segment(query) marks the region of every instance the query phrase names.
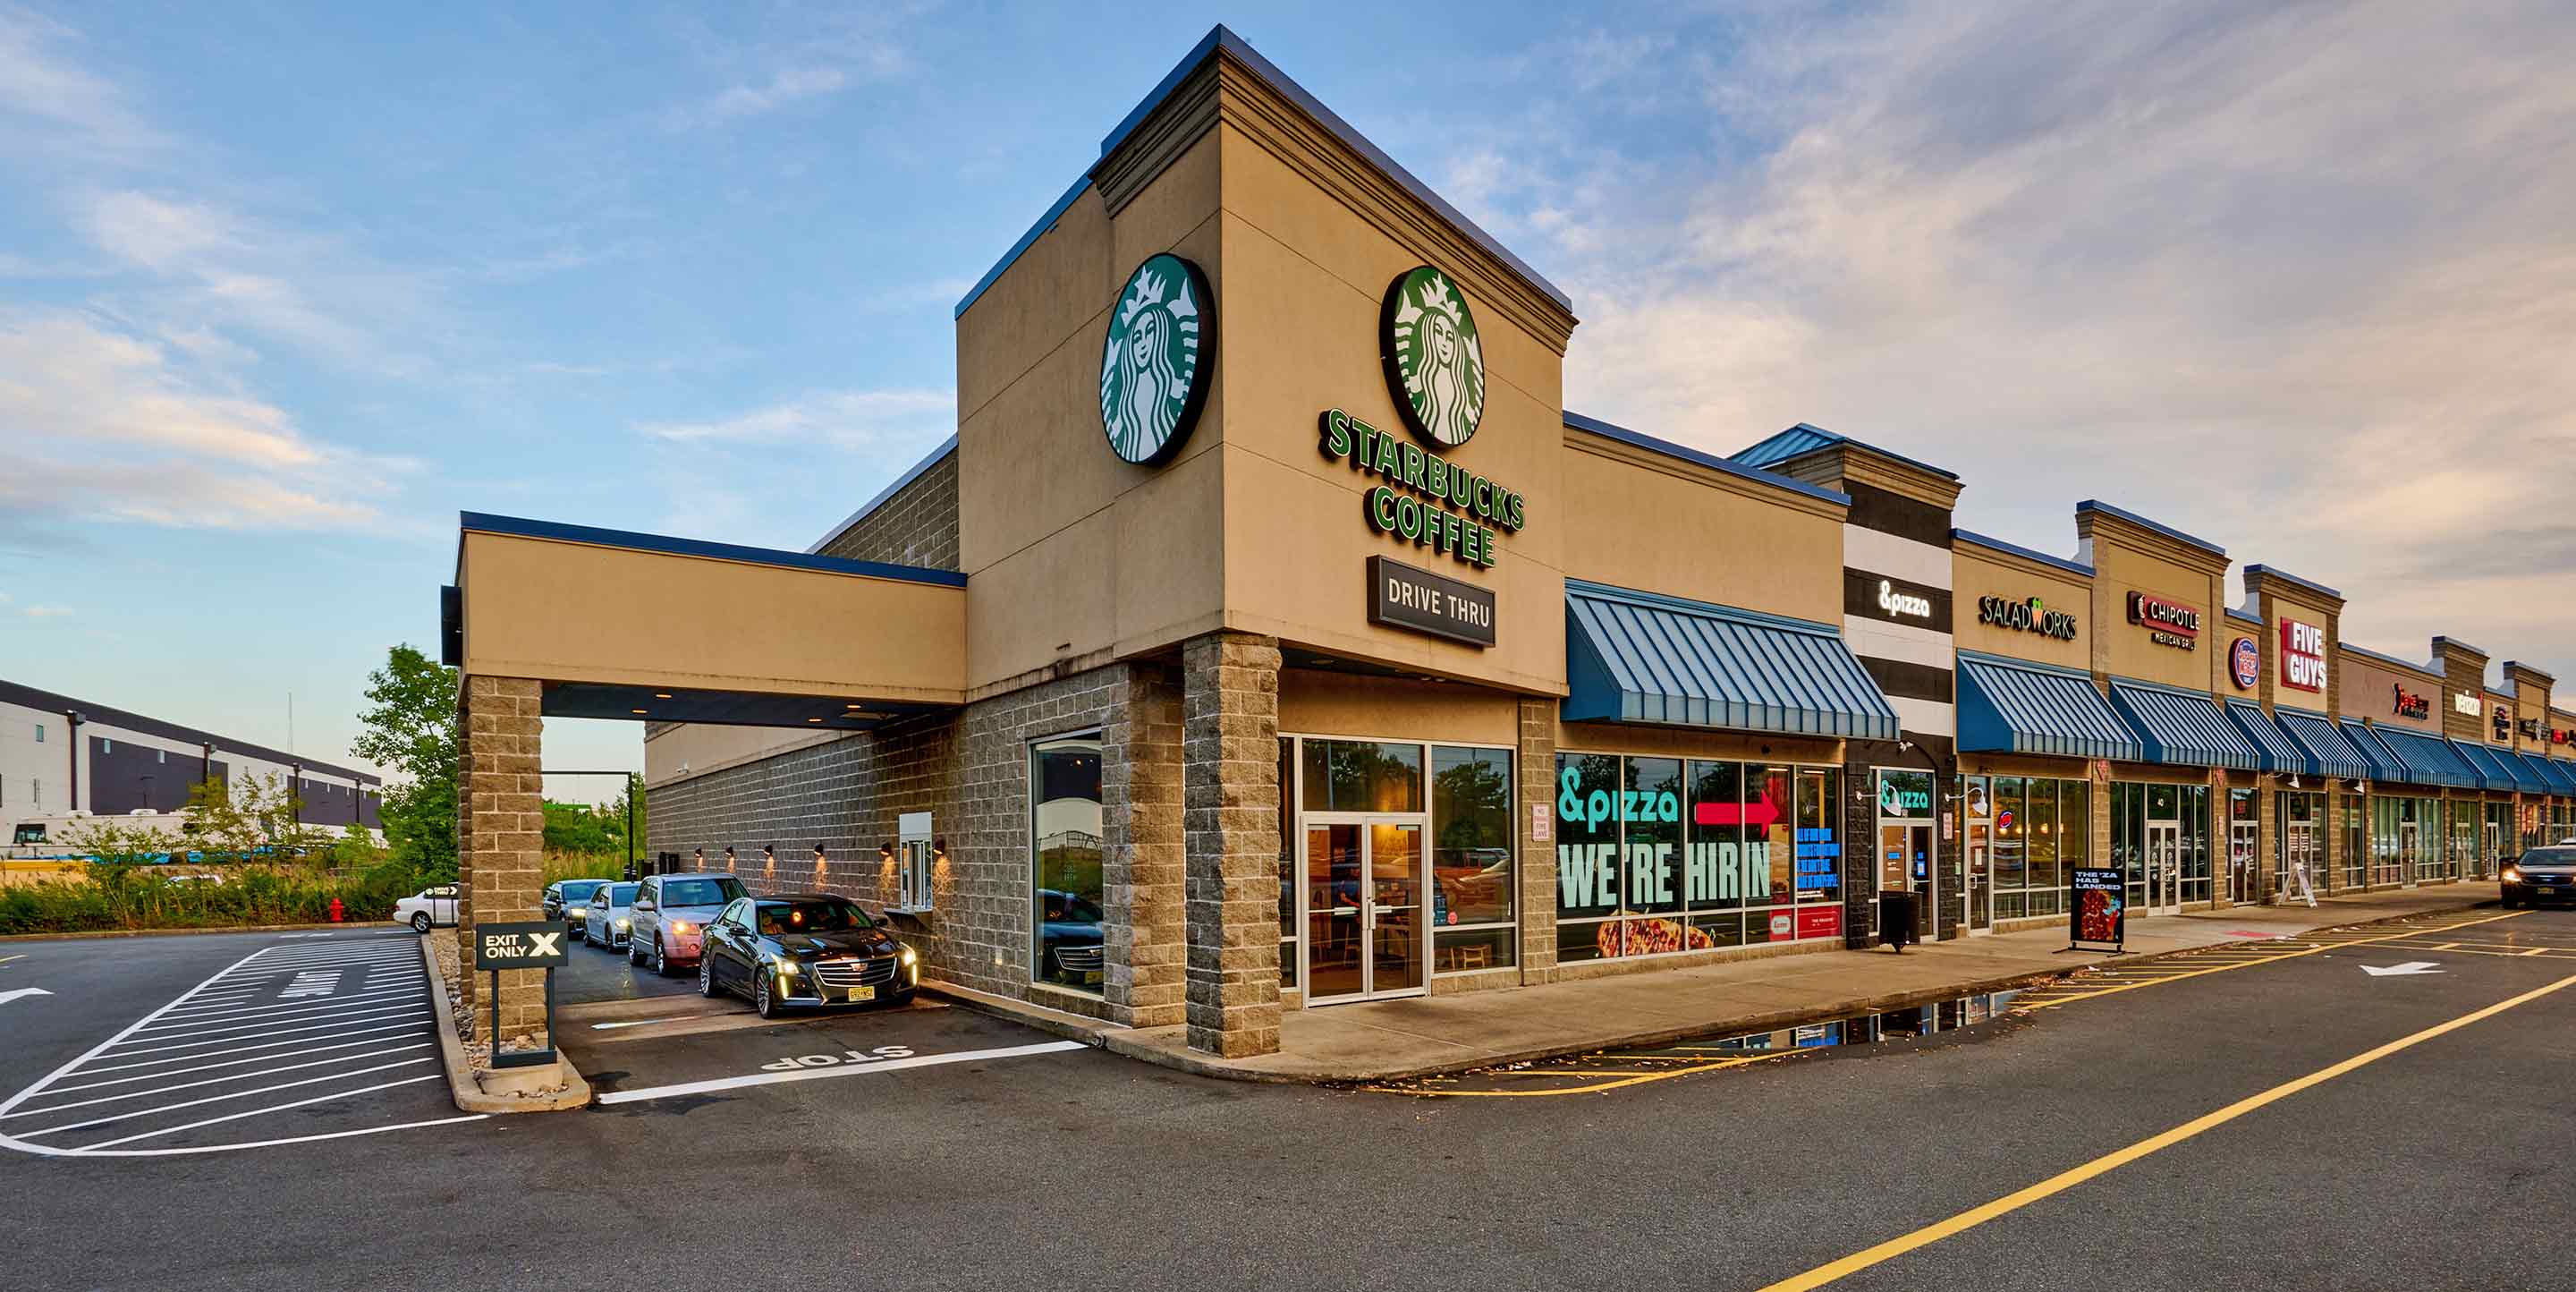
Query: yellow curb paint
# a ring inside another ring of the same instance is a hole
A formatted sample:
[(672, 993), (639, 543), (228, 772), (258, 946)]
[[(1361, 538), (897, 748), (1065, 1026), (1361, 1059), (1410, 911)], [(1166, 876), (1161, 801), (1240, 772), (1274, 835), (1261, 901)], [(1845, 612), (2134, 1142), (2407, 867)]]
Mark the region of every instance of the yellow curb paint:
[(1975, 1208), (1830, 1263), (1763, 1287), (1759, 1292), (1801, 1292), (1817, 1288), (2037, 1202), (2278, 1101), (2406, 1049), (2576, 984), (2574, 975), (2385, 1044), (2237, 1102)]
[(1422, 1090), (1388, 1086), (1368, 1086), (1363, 1088), (1374, 1092), (1445, 1098), (1472, 1097), (1541, 1097), (1602, 1092), (1664, 1079), (1739, 1066), (1772, 1058), (1789, 1057), (1786, 1053), (1704, 1063), (1691, 1067), (1660, 1071), (1587, 1086), (1542, 1090)]

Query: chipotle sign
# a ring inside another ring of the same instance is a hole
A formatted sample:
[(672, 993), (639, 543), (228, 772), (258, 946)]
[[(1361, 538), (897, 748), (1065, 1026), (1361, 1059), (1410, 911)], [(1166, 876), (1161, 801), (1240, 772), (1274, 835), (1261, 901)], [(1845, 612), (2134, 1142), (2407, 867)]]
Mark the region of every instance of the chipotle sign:
[(2126, 597), (2129, 622), (2146, 627), (2152, 640), (2160, 644), (2187, 650), (2196, 649), (2201, 623), (2201, 611), (2196, 608), (2172, 602), (2134, 590)]

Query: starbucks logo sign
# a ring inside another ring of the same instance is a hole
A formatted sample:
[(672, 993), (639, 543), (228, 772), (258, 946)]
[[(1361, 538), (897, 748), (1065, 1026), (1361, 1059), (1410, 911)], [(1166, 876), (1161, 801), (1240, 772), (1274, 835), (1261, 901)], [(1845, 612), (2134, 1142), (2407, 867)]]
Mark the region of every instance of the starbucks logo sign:
[(1423, 265), (1398, 276), (1388, 290), (1382, 310), (1382, 355), (1394, 401), (1411, 429), (1438, 447), (1462, 446), (1476, 431), (1485, 402), (1486, 376), (1477, 326), (1465, 298), (1443, 272)]
[(1130, 275), (1113, 309), (1105, 339), (1099, 389), (1101, 417), (1111, 448), (1127, 462), (1150, 465), (1168, 459), (1184, 442), (1205, 403), (1209, 368), (1206, 313), (1213, 296), (1196, 264), (1167, 253), (1149, 257)]

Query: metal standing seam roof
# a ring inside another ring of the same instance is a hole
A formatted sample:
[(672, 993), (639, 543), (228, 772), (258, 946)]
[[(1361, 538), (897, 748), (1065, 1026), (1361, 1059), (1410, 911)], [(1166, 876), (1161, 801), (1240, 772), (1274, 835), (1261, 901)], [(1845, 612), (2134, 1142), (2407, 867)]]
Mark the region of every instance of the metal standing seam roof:
[(2354, 747), (2326, 716), (2298, 710), (2275, 708), (2274, 715), (2280, 726), (2308, 754), (2313, 774), (2343, 779), (2369, 780), (2375, 770), (2363, 753)]
[(2301, 747), (2289, 738), (2271, 718), (2265, 714), (2258, 703), (2241, 699), (2230, 699), (2224, 702), (2225, 711), (2238, 729), (2257, 749), (2262, 771), (2324, 774)]
[(2553, 792), (2563, 796), (2576, 796), (2576, 765), (2559, 760), (2550, 760), (2546, 756), (2518, 750), (2514, 753), (2526, 763), (2536, 766), (2553, 786)]
[(2516, 760), (2506, 758), (2480, 744), (2453, 739), (2449, 742), (2472, 767), (2477, 770), (2490, 791), (2516, 791), (2535, 794), (2550, 793), (2547, 782), (2536, 773)]
[(2403, 728), (2374, 727), (2378, 733), (2409, 770), (2408, 782), (2413, 784), (2472, 789), (2484, 789), (2484, 778), (2443, 739)]
[(1958, 653), (1957, 692), (1958, 749), (1966, 751), (2139, 761), (2145, 756), (2142, 747), (2082, 671), (1963, 651)]
[(2409, 779), (2408, 769), (2373, 729), (2356, 719), (2345, 718), (2339, 720), (2340, 733), (2370, 766), (2369, 780), (2402, 783)]
[(2150, 763), (2260, 771), (2261, 752), (2224, 717), (2220, 704), (2209, 695), (2114, 679), (2110, 685), (2111, 703), (2141, 740)]
[(1560, 705), (1565, 720), (1641, 722), (1821, 737), (1893, 741), (1900, 737), (1895, 711), (1832, 626), (1574, 580), (1567, 581), (1568, 696)]

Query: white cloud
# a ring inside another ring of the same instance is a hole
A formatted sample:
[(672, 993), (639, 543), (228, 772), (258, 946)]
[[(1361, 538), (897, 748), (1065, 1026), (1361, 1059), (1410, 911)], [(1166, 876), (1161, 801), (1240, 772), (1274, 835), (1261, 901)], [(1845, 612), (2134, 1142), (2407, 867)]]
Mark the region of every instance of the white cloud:
[(0, 475), (0, 508), (11, 534), (36, 542), (65, 520), (108, 518), (178, 527), (299, 530), (368, 528), (380, 520), (374, 499), (387, 492), (407, 464), (339, 449), (309, 437), (275, 404), (223, 387), (160, 344), (77, 313), (50, 311), (0, 316), (0, 455), (11, 467)]
[(916, 442), (925, 431), (954, 426), (953, 392), (913, 389), (820, 392), (712, 421), (643, 423), (636, 429), (656, 439), (686, 443), (789, 441), (861, 448)]
[(18, 8), (0, 8), (0, 121), (15, 116), (36, 126), (25, 131), (0, 129), (0, 151), (74, 151), (115, 160), (158, 148), (167, 140), (144, 120), (118, 87), (61, 55), (61, 48), (79, 43), (79, 33), (62, 24)]
[(833, 94), (848, 85), (849, 75), (838, 67), (789, 67), (776, 70), (763, 85), (734, 85), (704, 100), (686, 115), (700, 124), (716, 124), (765, 114), (801, 100)]
[(2576, 569), (2576, 524), (2553, 491), (2576, 456), (2576, 255), (2563, 232), (2576, 185), (2576, 25), (2553, 3), (2491, 3), (2478, 15), (2398, 3), (2284, 7), (1904, 0), (1884, 6), (1766, 10), (1686, 33), (1689, 46), (1729, 51), (1707, 67), (1698, 109), (1629, 129), (1595, 128), (1640, 110), (1626, 90), (1546, 89), (1521, 148), (1464, 139), (1453, 172), (1469, 182), (1472, 205), (1567, 287), (1583, 320), (1565, 374), (1569, 405), (1723, 453), (1805, 419), (1962, 472), (1961, 522), (2049, 550), (2071, 550), (2073, 502), (2099, 496), (2351, 593), (2353, 636), (2411, 656), (2439, 632), (2576, 666), (2564, 597), (2541, 592)]
[(22, 612), (26, 617), (39, 619), (68, 617), (75, 613), (71, 608), (57, 605), (30, 605)]

